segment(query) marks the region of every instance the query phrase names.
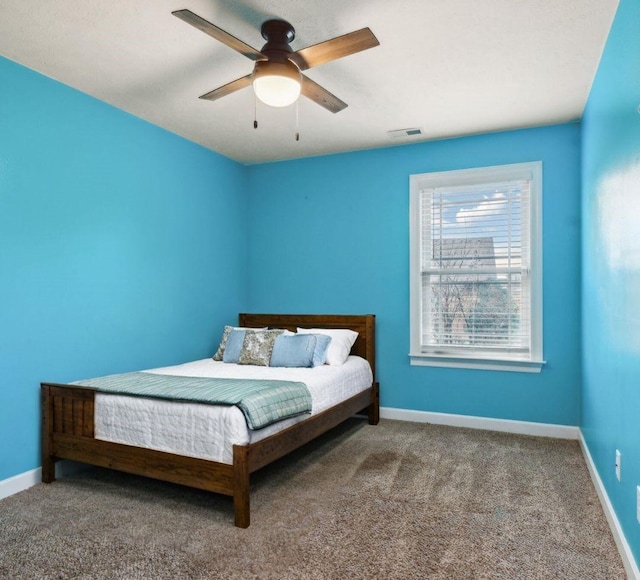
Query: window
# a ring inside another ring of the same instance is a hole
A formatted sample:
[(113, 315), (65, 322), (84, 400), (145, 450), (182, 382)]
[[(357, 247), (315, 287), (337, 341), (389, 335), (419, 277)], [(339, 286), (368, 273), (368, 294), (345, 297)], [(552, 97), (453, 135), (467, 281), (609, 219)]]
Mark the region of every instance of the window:
[(542, 364), (542, 254), (541, 206), (542, 165), (536, 162), (465, 170), (412, 175), (410, 180), (411, 242), (411, 364), (535, 372), (540, 372)]

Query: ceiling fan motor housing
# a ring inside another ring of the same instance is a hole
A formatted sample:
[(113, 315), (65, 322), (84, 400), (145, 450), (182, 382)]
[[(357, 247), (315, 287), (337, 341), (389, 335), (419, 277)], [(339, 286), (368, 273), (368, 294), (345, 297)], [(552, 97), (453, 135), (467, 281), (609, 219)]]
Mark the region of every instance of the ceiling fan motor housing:
[(261, 35), (267, 42), (260, 52), (271, 51), (279, 51), (291, 54), (292, 50), (290, 44), (295, 38), (295, 29), (291, 24), (283, 20), (272, 19), (264, 22), (261, 27)]
[(268, 60), (258, 60), (255, 64), (252, 77), (254, 80), (263, 76), (277, 76), (289, 78), (299, 83), (301, 82), (301, 74), (297, 65), (287, 58), (293, 52), (289, 44), (295, 37), (295, 29), (291, 24), (283, 20), (269, 20), (264, 22), (261, 28), (261, 33), (267, 42), (261, 50), (261, 53), (268, 57)]

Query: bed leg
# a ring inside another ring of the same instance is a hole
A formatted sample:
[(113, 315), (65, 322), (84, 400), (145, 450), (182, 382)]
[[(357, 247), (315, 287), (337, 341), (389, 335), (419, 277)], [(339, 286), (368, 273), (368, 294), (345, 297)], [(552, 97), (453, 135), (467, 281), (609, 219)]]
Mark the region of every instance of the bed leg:
[(55, 462), (52, 458), (48, 457), (48, 458), (42, 457), (42, 474), (41, 478), (43, 483), (50, 483), (55, 481)]
[(245, 446), (233, 445), (233, 452), (234, 484), (234, 492), (233, 496), (235, 524), (236, 527), (245, 528), (249, 527), (250, 523), (250, 476), (249, 471), (247, 447)]
[(379, 383), (375, 382), (373, 386), (371, 398), (371, 403), (368, 409), (368, 420), (370, 425), (377, 425), (379, 421)]
[(42, 465), (41, 472), (41, 478), (43, 483), (52, 483), (55, 479), (55, 461), (52, 455), (53, 445), (52, 437), (53, 435), (53, 409), (49, 386), (42, 385), (41, 390), (41, 403), (42, 423), (41, 427), (42, 431), (41, 436), (41, 461)]

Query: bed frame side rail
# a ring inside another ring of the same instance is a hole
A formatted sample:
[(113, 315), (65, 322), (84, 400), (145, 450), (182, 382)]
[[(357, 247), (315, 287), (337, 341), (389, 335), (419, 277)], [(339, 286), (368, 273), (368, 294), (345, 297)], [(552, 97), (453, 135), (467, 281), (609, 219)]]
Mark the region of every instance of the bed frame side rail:
[(233, 450), (235, 479), (234, 484), (234, 503), (235, 525), (241, 528), (247, 528), (250, 524), (250, 509), (249, 478), (250, 474), (295, 450), (336, 426), (364, 408), (370, 408), (372, 399), (377, 398), (377, 383), (370, 388), (356, 395), (339, 405), (326, 410), (271, 436), (245, 446), (234, 445)]

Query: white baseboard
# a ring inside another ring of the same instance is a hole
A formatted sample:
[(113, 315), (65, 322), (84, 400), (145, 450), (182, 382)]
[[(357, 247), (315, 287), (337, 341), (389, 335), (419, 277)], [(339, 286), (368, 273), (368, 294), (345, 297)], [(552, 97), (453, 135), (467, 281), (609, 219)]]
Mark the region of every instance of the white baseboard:
[(577, 440), (579, 436), (579, 428), (575, 426), (570, 426), (511, 420), (462, 415), (381, 407), (379, 416), (384, 419), (391, 419), (451, 426), (504, 432), (537, 436)]
[(621, 527), (619, 521), (611, 503), (606, 490), (596, 468), (581, 431), (579, 434), (579, 441), (590, 475), (611, 530), (617, 547), (624, 565), (626, 573), (631, 580), (640, 580), (640, 571)]
[[(0, 481), (0, 499), (10, 496), (27, 489), (41, 482), (41, 467), (37, 468)], [(61, 478), (72, 474), (87, 468), (87, 465), (68, 460), (64, 460), (56, 463), (56, 478)]]

